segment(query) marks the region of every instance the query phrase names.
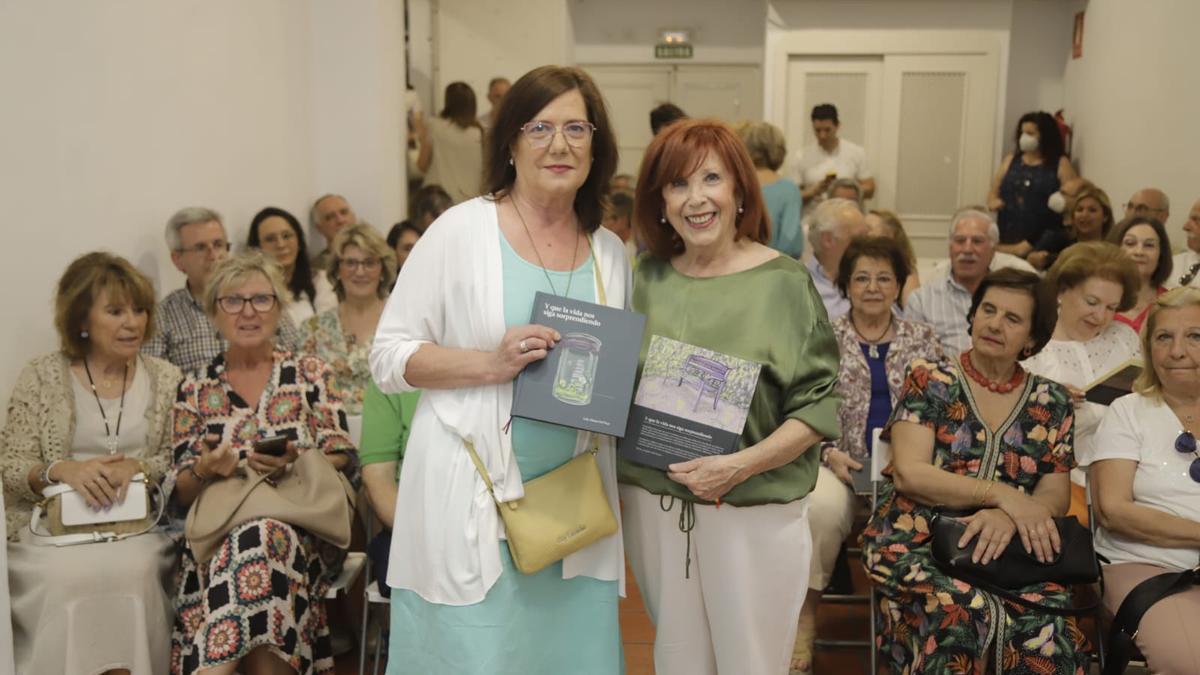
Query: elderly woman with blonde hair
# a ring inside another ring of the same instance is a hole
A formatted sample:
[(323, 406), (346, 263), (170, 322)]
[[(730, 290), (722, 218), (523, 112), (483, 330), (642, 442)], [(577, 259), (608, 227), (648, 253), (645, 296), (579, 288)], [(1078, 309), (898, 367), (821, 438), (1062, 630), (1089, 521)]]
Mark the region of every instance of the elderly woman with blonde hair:
[(766, 122), (742, 122), (736, 129), (754, 165), (767, 209), (771, 231), (768, 246), (794, 258), (798, 258), (804, 251), (804, 237), (801, 224), (802, 196), (799, 189), (794, 182), (778, 173), (786, 157), (786, 143), (783, 133), (778, 127)]
[(153, 331), (154, 291), (150, 281), (125, 259), (97, 251), (73, 260), (59, 281), (55, 301), (55, 324), (61, 345), (58, 350), (33, 358), (20, 374), (9, 401), (7, 421), (0, 435), (0, 471), (4, 486), (16, 671), (20, 673), (96, 673), (150, 675), (166, 672), (171, 606), (167, 589), (175, 559), (174, 542), (159, 530), (115, 541), (57, 547), (34, 535), (30, 518), (45, 489), (59, 485), (70, 487), (96, 512), (125, 502), (136, 474), (144, 474), (147, 485), (158, 482), (170, 466), (171, 405), (182, 374), (173, 364), (138, 352)]
[[(191, 374), (181, 383), (174, 408), (175, 465), (165, 480), (176, 505), (185, 511), (204, 491), (243, 469), (274, 477), (286, 473), (303, 452), (320, 452), (334, 467), (355, 478), (357, 464), (342, 404), (332, 386), (333, 370), (316, 356), (294, 354), (279, 348), (274, 339), (287, 291), (280, 267), (257, 252), (224, 260), (214, 270), (204, 296), (204, 308), (229, 346), (205, 370)], [(198, 560), (191, 542), (184, 548), (177, 583), (177, 611), (171, 649), (171, 675), (202, 672), (208, 675), (295, 673), (332, 673), (334, 668), (323, 598), (345, 555), (343, 550), (282, 519), (259, 518), (234, 526), (209, 560)], [(276, 435), (289, 439), (280, 456), (261, 451), (256, 442)]]
[(397, 271), (395, 254), (376, 230), (370, 225), (360, 223), (341, 229), (330, 247), (331, 259), (327, 275), (339, 301), (338, 305), (307, 320), (302, 327), (301, 352), (314, 354), (333, 368), (333, 389), (342, 399), (348, 414), (361, 414), (364, 393), (371, 380), (368, 360), (376, 328), (390, 292)]

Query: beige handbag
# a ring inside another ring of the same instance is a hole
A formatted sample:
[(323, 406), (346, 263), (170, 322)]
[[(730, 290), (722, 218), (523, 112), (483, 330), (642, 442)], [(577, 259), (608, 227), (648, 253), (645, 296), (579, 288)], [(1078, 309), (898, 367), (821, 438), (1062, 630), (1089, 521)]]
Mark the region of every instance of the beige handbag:
[(233, 476), (210, 483), (194, 501), (187, 515), (185, 533), (195, 559), (202, 564), (211, 558), (231, 531), (241, 524), (263, 518), (272, 518), (300, 528), (343, 549), (349, 547), (355, 512), (355, 492), (348, 479), (325, 458), (319, 449), (302, 451), (280, 479), (269, 480), (269, 475), (249, 475), (243, 462)]
[[(104, 511), (93, 511), (81, 495), (65, 483), (54, 484), (42, 489), (43, 500), (37, 503), (32, 511), (29, 528), (37, 543), (43, 545), (64, 546), (99, 542), (116, 541), (146, 533), (153, 529), (162, 517), (166, 501), (159, 485), (147, 483), (144, 473), (138, 473), (132, 478), (124, 501)], [(157, 494), (157, 499), (151, 499), (151, 486)]]
[(470, 456), (493, 499), (504, 523), (509, 550), (517, 569), (524, 574), (533, 574), (602, 538), (617, 533), (617, 522), (606, 495), (596, 458), (598, 442), (593, 435), (593, 443), (590, 449), (551, 471), (524, 484), (524, 498), (507, 502), (498, 501), (489, 475), (471, 443), (465, 443)]

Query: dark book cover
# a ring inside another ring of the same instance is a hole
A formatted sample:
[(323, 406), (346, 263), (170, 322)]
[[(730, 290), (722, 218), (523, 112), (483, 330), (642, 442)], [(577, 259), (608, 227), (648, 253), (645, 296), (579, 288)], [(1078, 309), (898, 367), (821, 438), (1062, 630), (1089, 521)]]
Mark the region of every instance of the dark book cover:
[(711, 455), (733, 453), (736, 449), (744, 427), (761, 368), (760, 364), (656, 335), (651, 339), (626, 434), (619, 447), (622, 456), (631, 461), (665, 470), (671, 464)]
[(1104, 405), (1110, 405), (1115, 400), (1133, 391), (1133, 383), (1143, 370), (1143, 364), (1140, 359), (1134, 358), (1123, 363), (1101, 376), (1095, 381), (1089, 385), (1085, 392), (1085, 400)]
[(531, 322), (555, 329), (562, 338), (549, 352), (545, 359), (530, 364), (517, 376), (511, 415), (619, 437), (625, 434), (645, 325), (645, 315), (540, 292), (535, 295)]

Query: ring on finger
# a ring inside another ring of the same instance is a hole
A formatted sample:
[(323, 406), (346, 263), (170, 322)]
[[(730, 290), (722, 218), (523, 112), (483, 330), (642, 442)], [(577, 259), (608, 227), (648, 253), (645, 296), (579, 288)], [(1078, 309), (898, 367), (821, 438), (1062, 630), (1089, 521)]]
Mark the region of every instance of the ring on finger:
[(521, 340), (518, 345), (521, 352), (523, 353), (528, 351), (528, 348), (525, 340)]

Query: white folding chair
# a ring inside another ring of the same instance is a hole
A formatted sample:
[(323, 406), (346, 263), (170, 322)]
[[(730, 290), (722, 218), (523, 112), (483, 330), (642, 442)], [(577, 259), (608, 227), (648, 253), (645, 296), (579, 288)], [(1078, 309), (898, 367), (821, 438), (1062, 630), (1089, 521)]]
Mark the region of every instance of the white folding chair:
[[(368, 645), (368, 636), (370, 632), (370, 609), (372, 605), (379, 606), (389, 606), (391, 601), (380, 593), (377, 581), (373, 579), (372, 563), (368, 555), (364, 564), (368, 582), (365, 587), (362, 617), (362, 633), (359, 652), (359, 675), (364, 675), (366, 666), (366, 653)], [(377, 675), (379, 671), (384, 637), (385, 620), (378, 620), (375, 634), (376, 638), (373, 661), (372, 674)], [(372, 537), (374, 514), (369, 503), (365, 515), (366, 530), (368, 538)]]
[[(871, 498), (871, 507), (873, 513), (877, 505), (879, 485), (883, 480), (882, 470), (887, 467), (891, 460), (892, 454), (890, 443), (881, 439), (881, 430), (876, 428), (872, 434), (871, 472), (872, 493)], [(871, 583), (869, 592), (870, 630), (870, 674), (875, 675), (878, 671), (877, 664), (879, 649), (876, 643), (877, 637), (877, 629), (876, 620), (878, 604), (878, 589)]]
[(325, 595), (326, 600), (336, 599), (339, 595), (353, 585), (364, 568), (367, 556), (364, 552), (348, 552), (341, 570)]
[[(7, 546), (4, 542), (0, 542), (0, 675), (14, 675), (15, 671), (14, 652), (14, 645), (11, 624), (11, 610), (8, 581)], [(3, 494), (3, 486), (0, 484), (0, 522), (4, 522), (5, 512)]]

